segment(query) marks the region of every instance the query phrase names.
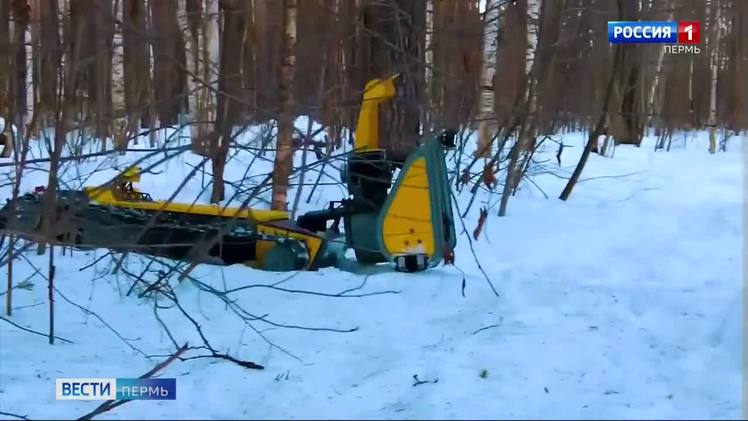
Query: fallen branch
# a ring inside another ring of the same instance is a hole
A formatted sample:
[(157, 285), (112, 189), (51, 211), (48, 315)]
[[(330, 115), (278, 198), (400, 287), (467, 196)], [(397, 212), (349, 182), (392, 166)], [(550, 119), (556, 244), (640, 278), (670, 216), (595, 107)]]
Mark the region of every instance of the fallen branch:
[(478, 329), (471, 334), (474, 335), (475, 335), (485, 330), (501, 326), (498, 324), (490, 324), (492, 325), (485, 326)]
[(207, 358), (214, 358), (226, 360), (234, 363), (245, 368), (251, 369), (262, 370), (264, 369), (264, 366), (255, 363), (250, 361), (243, 361), (233, 357), (227, 354), (222, 354), (212, 351), (212, 355), (201, 355), (190, 357), (180, 359), (183, 361), (194, 359)]
[(419, 385), (426, 384), (434, 384), (438, 383), (439, 379), (437, 378), (433, 380), (419, 380), (418, 376), (419, 375), (415, 374), (413, 376), (414, 382), (412, 386), (415, 387)]
[(65, 301), (71, 305), (81, 310), (87, 315), (93, 316), (97, 319), (107, 328), (111, 331), (131, 349), (134, 351), (139, 353), (145, 357), (149, 358), (147, 354), (140, 349), (131, 344), (129, 340), (121, 335), (121, 334), (96, 313), (70, 300), (55, 287), (52, 289)]
[(27, 416), (23, 415), (19, 415), (11, 413), (0, 411), (0, 415), (8, 416), (16, 418), (25, 420), (29, 420), (29, 418)]
[[(23, 327), (4, 317), (0, 316), (0, 320), (2, 320), (24, 331), (38, 335), (47, 338), (49, 338), (49, 334), (36, 331)], [(64, 342), (72, 344), (73, 342), (67, 339), (56, 336), (53, 337), (56, 339), (58, 339)]]

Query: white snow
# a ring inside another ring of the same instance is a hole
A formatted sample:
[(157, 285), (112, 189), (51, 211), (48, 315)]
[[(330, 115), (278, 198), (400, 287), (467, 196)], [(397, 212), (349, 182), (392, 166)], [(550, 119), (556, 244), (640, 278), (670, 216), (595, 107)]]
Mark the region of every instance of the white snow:
[[(550, 142), (538, 157), (544, 167), (510, 199), (507, 217), (496, 217), (498, 196), (482, 192), (465, 220), (467, 234), (458, 222), (457, 268), (440, 266), (424, 273), (400, 274), (385, 265), (359, 269), (359, 274), (332, 268), (302, 273), (268, 273), (237, 265), (225, 268), (201, 264), (193, 273), (195, 280), (171, 280), (181, 305), (198, 323), (214, 349), (264, 365), (264, 371), (249, 370), (227, 361), (204, 358), (173, 362), (159, 376), (177, 378), (177, 401), (132, 401), (96, 419), (142, 418), (350, 418), (739, 418), (743, 393), (743, 157), (740, 137), (732, 138), (728, 151), (708, 155), (705, 134), (676, 137), (670, 152), (653, 152), (654, 138), (647, 138), (641, 148), (619, 146), (613, 159), (593, 155), (569, 201), (556, 200), (581, 151), (584, 135), (565, 134), (562, 167), (555, 164), (556, 145)], [(154, 300), (125, 295), (134, 280), (121, 272), (114, 274), (109, 256), (92, 265), (106, 250), (56, 254), (55, 334), (75, 342), (48, 344), (46, 338), (24, 332), (0, 319), (0, 411), (40, 418), (75, 418), (93, 410), (100, 402), (55, 401), (54, 379), (64, 377), (139, 377), (165, 357), (146, 358), (125, 342), (149, 354), (171, 354), (175, 347), (154, 316)], [(48, 255), (37, 256), (34, 248), (15, 263), (14, 282), (30, 278), (34, 288), (13, 290), (15, 324), (46, 333), (48, 323), (46, 270)], [(188, 152), (142, 176), (141, 188), (156, 198), (168, 198), (199, 159)], [(226, 297), (263, 320), (244, 321), (220, 297), (199, 289), (199, 284), (221, 290), (258, 285), (333, 294), (361, 286), (348, 294), (382, 293), (363, 297), (330, 297), (253, 287), (230, 293)], [(159, 309), (158, 314), (178, 343), (203, 344), (195, 328), (177, 308)], [(495, 296), (477, 268), (467, 238), (477, 224), (479, 206), (489, 206), (489, 217), (480, 239), (473, 242), (476, 255), (501, 296)], [(67, 167), (68, 178), (131, 161), (141, 155), (129, 154)], [(322, 185), (304, 209), (318, 209), (345, 193), (338, 186)], [(229, 164), (226, 179), (240, 181), (253, 157), (248, 151)], [(176, 199), (206, 201), (199, 172)], [(270, 154), (253, 164), (251, 174), (257, 183), (272, 166)], [(30, 171), (21, 191), (47, 182), (44, 171)], [(148, 260), (129, 255), (123, 267), (139, 275)], [(85, 185), (107, 181), (114, 173), (112, 169), (91, 175)], [(323, 183), (336, 180), (341, 161), (327, 166)], [(67, 299), (95, 313), (122, 336), (122, 340), (98, 318), (69, 303)], [(469, 194), (459, 194), (460, 211), (467, 205)], [(318, 174), (310, 170), (305, 181), (313, 184)], [(155, 282), (157, 264), (145, 278)], [(10, 187), (3, 186), (0, 197), (10, 197)], [(4, 281), (8, 266), (1, 266), (0, 277)], [(351, 332), (307, 330), (298, 327), (347, 331)], [(465, 272), (465, 297), (460, 293)]]

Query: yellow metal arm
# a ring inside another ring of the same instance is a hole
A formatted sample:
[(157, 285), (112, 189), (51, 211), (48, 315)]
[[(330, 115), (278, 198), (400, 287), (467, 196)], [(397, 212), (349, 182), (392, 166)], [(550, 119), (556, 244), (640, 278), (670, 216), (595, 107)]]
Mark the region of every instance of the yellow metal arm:
[(373, 79), (366, 84), (361, 109), (359, 115), (355, 136), (355, 150), (373, 150), (380, 149), (379, 138), (379, 105), (384, 102), (390, 100), (395, 97), (396, 91), (394, 81), (400, 74), (396, 74), (386, 79)]
[(160, 211), (230, 218), (234, 217), (262, 222), (287, 220), (289, 216), (288, 212), (269, 210), (227, 208), (217, 205), (194, 204), (160, 201), (143, 200), (140, 191), (131, 184), (140, 181), (141, 169), (138, 165), (129, 168), (120, 175), (113, 185), (107, 185), (100, 187), (85, 187), (84, 190), (89, 199), (95, 203), (103, 205), (149, 211)]

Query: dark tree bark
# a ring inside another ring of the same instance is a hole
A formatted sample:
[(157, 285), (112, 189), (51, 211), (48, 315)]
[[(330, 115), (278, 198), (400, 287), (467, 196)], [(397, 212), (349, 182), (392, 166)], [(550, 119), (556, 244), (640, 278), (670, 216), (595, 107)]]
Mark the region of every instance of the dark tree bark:
[(9, 105), (8, 103), (11, 96), (9, 84), (11, 79), (11, 66), (13, 61), (12, 54), (13, 48), (11, 44), (10, 24), (11, 16), (11, 4), (6, 1), (0, 1), (0, 116), (8, 118)]
[[(149, 85), (150, 73), (149, 52), (148, 43), (145, 35), (147, 27), (147, 11), (144, 0), (123, 0), (123, 56), (125, 99), (125, 106), (127, 117), (127, 131), (130, 136), (136, 133), (139, 126), (149, 126), (152, 112), (149, 108), (147, 90)], [(117, 144), (118, 148), (122, 149), (126, 148), (127, 144)]]
[(296, 48), (296, 60), (294, 80), (294, 94), (297, 114), (307, 114), (314, 113), (316, 118), (319, 119), (318, 107), (325, 99), (320, 97), (321, 87), (324, 83), (323, 76), (327, 65), (331, 47), (330, 40), (340, 36), (336, 23), (335, 6), (333, 0), (298, 0), (298, 36)]
[(61, 46), (59, 33), (58, 0), (39, 0), (40, 26), (40, 44), (38, 61), (39, 87), (39, 105), (43, 116), (41, 120), (44, 125), (48, 124), (52, 115), (58, 108), (58, 71), (61, 64)]
[[(615, 87), (618, 101), (618, 105), (611, 117), (611, 132), (617, 144), (629, 144), (639, 146), (643, 135), (643, 126), (642, 115), (645, 110), (643, 106), (645, 93), (643, 89), (642, 76), (642, 69), (645, 51), (642, 45), (636, 45), (631, 48), (622, 49), (621, 55), (620, 68)], [(637, 21), (643, 17), (636, 2), (626, 2), (623, 11), (623, 20)], [(596, 138), (592, 141), (597, 142)]]
[(245, 38), (247, 5), (246, 0), (221, 0), (219, 4), (223, 20), (223, 30), (221, 36), (220, 61), (220, 68), (218, 82), (217, 113), (211, 148), (213, 178), (211, 199), (211, 203), (217, 203), (224, 199), (225, 191), (223, 176), (227, 155), (231, 143), (233, 129), (237, 122), (242, 110), (242, 103), (236, 99), (243, 97), (242, 55), (236, 53), (244, 50), (243, 43)]
[(15, 111), (12, 121), (16, 124), (20, 134), (22, 135), (24, 127), (23, 120), (28, 108), (27, 103), (27, 87), (26, 82), (27, 76), (25, 40), (25, 33), (30, 21), (30, 6), (27, 0), (13, 0), (13, 17), (15, 21), (13, 42), (15, 50), (15, 65), (12, 67), (15, 72), (12, 90), (13, 92), (14, 107)]
[(483, 46), (483, 38), (481, 18), (476, 2), (457, 0), (434, 1), (433, 65), (436, 71), (432, 79), (432, 102), (436, 108), (433, 113), (434, 117), (434, 124), (454, 128), (467, 122), (475, 109), (480, 81), (481, 71), (480, 65)]
[[(199, 45), (199, 37), (203, 16), (203, 0), (185, 0), (185, 6), (190, 39), (192, 47), (196, 49)], [(196, 50), (193, 54), (193, 60), (199, 60), (199, 54)]]
[(152, 43), (154, 55), (153, 84), (155, 96), (155, 109), (161, 126), (177, 125), (180, 112), (187, 109), (186, 86), (186, 75), (183, 69), (186, 65), (186, 55), (184, 43), (177, 19), (177, 0), (158, 0), (149, 2), (150, 6), (153, 39)]
[(517, 108), (519, 98), (525, 90), (525, 63), (527, 32), (527, 0), (519, 0), (508, 5), (501, 18), (497, 44), (495, 81), (494, 82), (494, 105), (497, 121), (503, 121), (515, 117), (520, 112)]
[(92, 28), (93, 24), (92, 13), (95, 6), (95, 0), (78, 0), (69, 2), (68, 18), (64, 34), (65, 65), (63, 69), (65, 82), (63, 101), (66, 109), (64, 113), (70, 121), (65, 124), (72, 124), (72, 120), (76, 120), (87, 114), (91, 107), (90, 100), (87, 95), (95, 66), (95, 40)]
[[(2, 137), (2, 149), (0, 156), (6, 158), (11, 156), (13, 145), (10, 128), (12, 126), (6, 123), (13, 120), (12, 111), (13, 107), (10, 103), (12, 100), (12, 69), (14, 60), (10, 34), (10, 28), (11, 8), (9, 2), (5, 1), (0, 1), (0, 117), (4, 118), (6, 122), (4, 129), (0, 133)], [(10, 288), (7, 294), (11, 294)]]
[(281, 45), (283, 38), (283, 1), (277, 0), (255, 0), (254, 5), (257, 40), (257, 46), (255, 58), (257, 87), (256, 93), (257, 113), (256, 117), (260, 121), (266, 121), (277, 116), (280, 110), (279, 99), (281, 64)]
[(242, 69), (242, 90), (243, 94), (242, 119), (249, 121), (254, 121), (257, 111), (257, 91), (258, 87), (257, 70), (257, 62), (256, 58), (259, 41), (257, 36), (256, 23), (254, 17), (254, 6), (255, 0), (246, 0), (244, 7), (244, 32), (242, 35), (243, 50), (242, 51), (243, 56)]
[(94, 0), (96, 3), (92, 12), (91, 36), (95, 39), (95, 52), (94, 65), (90, 76), (89, 97), (93, 99), (95, 106), (95, 122), (96, 136), (102, 141), (102, 148), (106, 147), (105, 139), (111, 135), (113, 122), (112, 87), (112, 50), (114, 30), (113, 11), (113, 0)]
[(341, 146), (342, 141), (341, 137), (343, 129), (348, 121), (351, 107), (346, 107), (346, 97), (350, 96), (345, 74), (345, 40), (349, 37), (345, 27), (349, 24), (344, 21), (343, 10), (343, 5), (340, 0), (326, 0), (326, 4), (330, 5), (332, 25), (335, 29), (326, 37), (323, 53), (325, 60), (323, 71), (320, 76), (321, 82), (319, 87), (318, 100), (322, 108), (319, 113), (319, 120), (327, 127), (326, 148), (328, 154)]
[(362, 53), (361, 60), (355, 64), (362, 66), (364, 79), (359, 81), (358, 89), (362, 90), (367, 81), (374, 78), (384, 78), (396, 73), (400, 74), (396, 82), (397, 95), (393, 100), (382, 105), (380, 111), (380, 147), (386, 150), (390, 159), (403, 160), (416, 148), (420, 133), (421, 105), (424, 99), (425, 78), (424, 73), (424, 54), (425, 2), (414, 0), (390, 0), (386, 1), (370, 1), (361, 9), (363, 25), (367, 32), (359, 33), (358, 47)]

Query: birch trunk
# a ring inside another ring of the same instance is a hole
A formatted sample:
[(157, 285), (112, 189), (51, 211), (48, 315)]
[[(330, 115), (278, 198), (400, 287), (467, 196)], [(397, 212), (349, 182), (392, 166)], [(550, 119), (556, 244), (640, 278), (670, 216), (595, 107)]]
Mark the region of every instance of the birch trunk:
[[(124, 64), (123, 30), (121, 25), (114, 25), (113, 38), (112, 61), (112, 105), (113, 117), (117, 116), (113, 121), (113, 136), (115, 148), (127, 148), (127, 117), (123, 115), (126, 108), (125, 103)], [(114, 18), (119, 21), (123, 21), (124, 16), (123, 9), (123, 2), (115, 0), (113, 10)]]
[(478, 143), (475, 157), (491, 158), (492, 137), (497, 128), (494, 116), (494, 103), (495, 63), (495, 57), (498, 41), (497, 37), (499, 28), (499, 8), (495, 0), (486, 0), (486, 10), (483, 21), (483, 36), (484, 44), (480, 91), (478, 121)]
[(433, 128), (433, 122), (434, 112), (439, 105), (434, 103), (435, 94), (433, 85), (434, 81), (434, 75), (433, 77), (435, 63), (434, 58), (434, 0), (425, 0), (426, 15), (425, 22), (425, 31), (424, 35), (425, 43), (425, 68), (424, 73), (425, 85), (425, 89), (427, 105), (422, 113), (423, 129), (424, 133), (431, 131)]
[[(655, 95), (660, 85), (660, 82), (664, 75), (662, 71), (664, 63), (664, 58), (665, 46), (663, 45), (658, 47), (659, 49), (656, 64), (656, 69), (653, 82), (649, 89), (647, 101), (647, 108), (649, 116), (648, 119), (648, 125), (651, 125), (651, 122), (655, 114)], [(663, 20), (670, 21), (673, 19), (673, 15), (672, 0), (665, 0), (664, 5), (665, 9), (669, 11), (665, 19)]]
[(209, 156), (210, 143), (209, 139), (211, 127), (210, 122), (214, 121), (216, 117), (215, 100), (215, 90), (219, 87), (213, 82), (215, 73), (213, 66), (218, 60), (218, 0), (205, 0), (204, 9), (205, 13), (202, 18), (201, 23), (199, 40), (200, 44), (196, 51), (195, 65), (198, 70), (199, 80), (195, 83), (199, 85), (194, 93), (195, 99), (194, 118), (191, 126), (192, 140), (192, 151), (203, 156)]
[[(185, 49), (186, 65), (190, 74), (195, 75), (200, 75), (198, 61), (199, 63), (200, 45), (200, 24), (202, 17), (202, 0), (180, 0), (178, 7), (178, 21), (181, 27), (187, 26), (189, 35), (185, 39)], [(198, 104), (197, 103), (199, 82), (193, 77), (187, 76), (187, 106), (191, 119), (190, 130), (193, 130), (197, 113)], [(194, 136), (191, 136), (191, 146), (193, 151), (200, 155), (205, 155), (200, 153), (199, 142)]]
[(295, 60), (296, 26), (296, 0), (284, 0), (284, 8), (283, 19), (284, 35), (282, 45), (282, 58), (279, 100), (281, 107), (278, 123), (277, 145), (272, 183), (272, 192), (271, 207), (275, 210), (287, 210), (287, 193), (292, 166), (293, 155), (292, 142), (294, 117), (293, 102), (293, 84)]

